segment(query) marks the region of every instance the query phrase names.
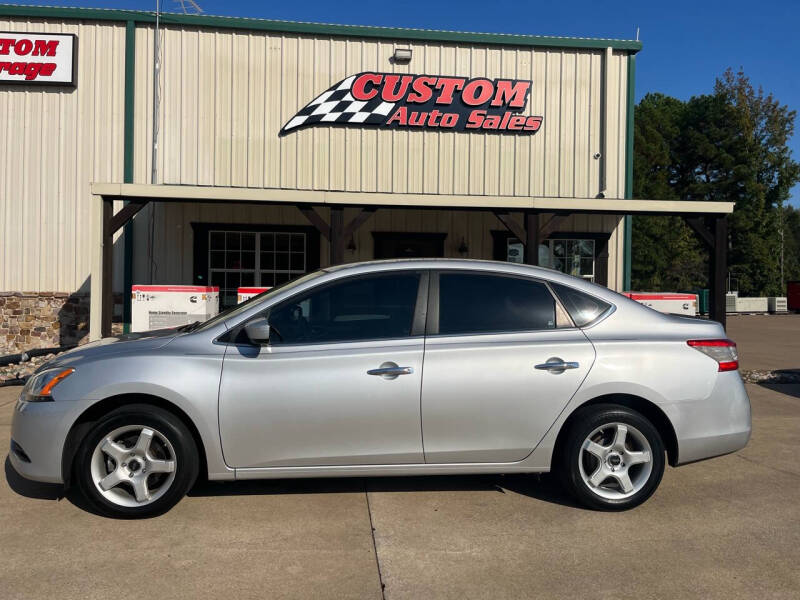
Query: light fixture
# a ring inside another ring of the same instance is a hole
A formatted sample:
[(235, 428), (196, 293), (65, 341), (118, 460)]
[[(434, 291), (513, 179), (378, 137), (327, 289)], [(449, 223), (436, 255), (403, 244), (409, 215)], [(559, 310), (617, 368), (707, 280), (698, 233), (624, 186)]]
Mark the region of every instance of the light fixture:
[(463, 256), (465, 256), (468, 252), (468, 248), (466, 244), (465, 240), (462, 236), (462, 239), (457, 251)]
[(394, 63), (405, 64), (409, 63), (412, 57), (412, 48), (395, 48), (392, 59)]

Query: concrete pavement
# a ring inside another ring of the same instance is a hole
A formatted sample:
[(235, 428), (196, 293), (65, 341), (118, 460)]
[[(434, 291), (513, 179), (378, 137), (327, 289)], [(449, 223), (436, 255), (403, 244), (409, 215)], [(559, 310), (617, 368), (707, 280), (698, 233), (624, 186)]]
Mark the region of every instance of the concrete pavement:
[[(800, 464), (796, 458), (800, 428), (800, 386), (748, 387), (754, 409), (754, 434), (749, 446), (737, 454), (667, 471), (659, 491), (639, 509), (619, 514), (599, 513), (575, 507), (548, 476), (391, 478), (204, 484), (163, 517), (144, 521), (112, 521), (84, 511), (67, 499), (58, 500), (59, 487), (22, 483), (7, 466), (5, 477), (11, 481), (0, 487), (0, 598), (112, 598), (130, 594), (168, 598), (381, 598), (381, 579), (386, 598), (735, 598), (796, 598), (800, 583)], [(0, 448), (8, 448), (10, 418), (19, 388), (0, 388)]]

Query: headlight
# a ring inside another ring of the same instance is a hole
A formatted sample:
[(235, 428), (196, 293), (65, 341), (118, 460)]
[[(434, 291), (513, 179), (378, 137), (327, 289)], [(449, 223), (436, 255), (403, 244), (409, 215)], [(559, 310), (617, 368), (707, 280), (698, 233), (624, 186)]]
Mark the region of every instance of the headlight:
[(76, 371), (72, 368), (56, 368), (43, 371), (32, 376), (27, 382), (21, 394), (20, 399), (25, 402), (38, 402), (53, 401), (52, 392), (55, 387), (68, 376)]

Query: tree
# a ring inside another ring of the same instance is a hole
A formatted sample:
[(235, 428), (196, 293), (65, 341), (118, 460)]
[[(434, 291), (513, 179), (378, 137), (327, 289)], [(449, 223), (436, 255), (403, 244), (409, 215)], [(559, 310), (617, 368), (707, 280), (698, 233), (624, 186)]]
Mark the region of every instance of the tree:
[[(787, 143), (794, 131), (795, 113), (761, 90), (755, 90), (746, 75), (729, 70), (716, 82), (713, 94), (696, 96), (685, 102), (660, 94), (647, 94), (635, 109), (634, 195), (645, 198), (736, 202), (729, 224), (730, 238), (729, 268), (743, 295), (778, 295), (784, 293), (783, 280), (789, 272), (785, 258), (781, 271), (781, 247), (786, 258), (787, 244), (792, 243), (796, 212), (783, 209), (793, 185), (800, 180), (800, 165), (792, 159)], [(633, 280), (635, 288), (657, 290), (678, 290), (707, 284), (707, 255), (685, 223), (674, 217), (638, 217), (634, 219), (633, 242), (634, 247)]]

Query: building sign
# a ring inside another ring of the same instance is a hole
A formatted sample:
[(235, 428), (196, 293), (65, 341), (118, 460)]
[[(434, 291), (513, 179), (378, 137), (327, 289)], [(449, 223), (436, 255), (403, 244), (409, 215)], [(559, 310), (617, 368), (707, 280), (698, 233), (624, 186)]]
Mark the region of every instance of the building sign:
[(304, 127), (330, 125), (353, 127), (375, 127), (420, 130), (495, 133), (530, 135), (540, 130), (543, 117), (520, 114), (526, 107), (531, 86), (531, 81), (508, 79), (495, 79), (363, 72), (349, 77), (331, 87), (298, 112), (280, 131), (281, 136)]
[(0, 83), (75, 85), (75, 60), (76, 36), (72, 34), (43, 34), (27, 32), (0, 32)]

